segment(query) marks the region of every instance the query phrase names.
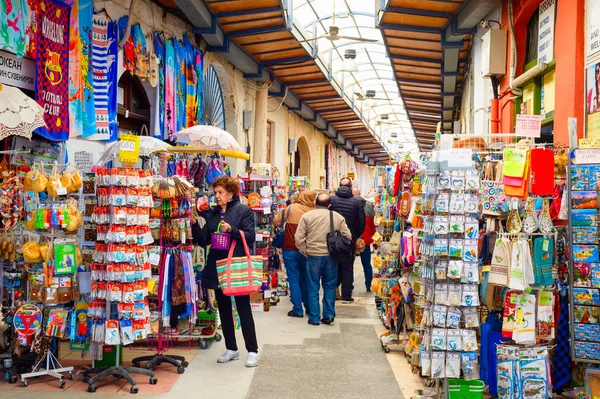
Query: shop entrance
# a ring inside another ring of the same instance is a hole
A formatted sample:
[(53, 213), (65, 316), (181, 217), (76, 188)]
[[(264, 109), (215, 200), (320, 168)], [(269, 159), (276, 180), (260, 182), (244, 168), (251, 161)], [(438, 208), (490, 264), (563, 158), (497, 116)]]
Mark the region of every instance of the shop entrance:
[(310, 176), (310, 155), (306, 139), (302, 137), (298, 140), (297, 144), (297, 148), (295, 153), (294, 168), (294, 176)]
[(141, 82), (138, 77), (127, 72), (120, 77), (118, 84), (118, 125), (119, 135), (131, 132), (134, 134), (139, 135), (143, 130), (145, 135), (150, 128), (150, 103)]

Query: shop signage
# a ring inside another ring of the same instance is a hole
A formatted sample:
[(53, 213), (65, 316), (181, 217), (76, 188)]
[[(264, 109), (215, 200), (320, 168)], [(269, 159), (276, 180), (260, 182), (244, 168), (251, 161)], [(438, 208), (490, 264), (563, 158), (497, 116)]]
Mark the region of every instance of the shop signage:
[(119, 161), (125, 163), (135, 163), (138, 161), (140, 148), (140, 136), (137, 136), (129, 134), (123, 134), (120, 138)]
[(348, 176), (346, 176), (350, 179), (355, 179), (356, 177), (355, 173), (353, 172), (348, 172)]
[(0, 83), (16, 87), (27, 90), (34, 91), (35, 77), (35, 63), (33, 60), (25, 58), (18, 58), (13, 54), (2, 51), (0, 51)]
[(582, 148), (600, 148), (600, 138), (584, 138), (579, 140), (579, 147)]
[(548, 63), (554, 60), (554, 41), (555, 19), (556, 0), (545, 0), (540, 4), (539, 9), (538, 43), (538, 63), (545, 62), (543, 63)]
[(93, 154), (89, 152), (83, 151), (78, 151), (80, 152), (75, 152), (74, 157), (74, 162), (77, 168), (81, 170), (86, 173), (90, 173), (92, 168), (93, 162)]
[(578, 149), (574, 151), (575, 155), (573, 161), (574, 164), (600, 164), (600, 151), (597, 149)]
[(600, 51), (600, 0), (586, 0), (586, 59)]
[(540, 115), (532, 115), (518, 114), (516, 118), (516, 135), (524, 137), (539, 138), (541, 135), (541, 122), (542, 120)]

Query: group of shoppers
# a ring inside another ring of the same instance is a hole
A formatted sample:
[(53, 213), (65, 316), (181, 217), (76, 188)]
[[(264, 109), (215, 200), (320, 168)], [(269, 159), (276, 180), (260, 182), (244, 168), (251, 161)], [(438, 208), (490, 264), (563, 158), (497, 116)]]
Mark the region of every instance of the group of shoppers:
[[(373, 274), (370, 262), (372, 237), (375, 231), (373, 207), (361, 197), (357, 188), (353, 189), (351, 179), (343, 178), (334, 196), (323, 193), (317, 195), (314, 190), (305, 190), (299, 194), (297, 200), (274, 217), (274, 226), (279, 227), (284, 226), (283, 258), (288, 278), (292, 308), (287, 316), (301, 318), (307, 313), (309, 325), (332, 324), (335, 318), (336, 287), (341, 285), (343, 303), (353, 303), (354, 277), (353, 267), (358, 239), (363, 239), (361, 257), (365, 274), (366, 288), (369, 292)], [(205, 247), (211, 243), (211, 233), (218, 230), (231, 234), (232, 240), (241, 243), (243, 233), (249, 247), (255, 242), (255, 226), (253, 210), (241, 203), (239, 195), (241, 188), (238, 180), (230, 177), (221, 177), (213, 182), (217, 205), (205, 218), (195, 218), (193, 226), (193, 243)], [(202, 278), (203, 287), (214, 289), (227, 351), (218, 359), (218, 363), (226, 363), (240, 358), (237, 345), (232, 311), (232, 298), (224, 294), (219, 286), (216, 265), (217, 261), (228, 258), (228, 250), (210, 250)], [(258, 363), (258, 346), (249, 295), (234, 297), (248, 354), (246, 367), (255, 367)], [(346, 261), (337, 263), (330, 255), (327, 243), (327, 234), (333, 229), (351, 240), (351, 254)], [(236, 245), (233, 257), (244, 256), (244, 245)], [(319, 295), (321, 284), (324, 292), (322, 314), (319, 302)]]

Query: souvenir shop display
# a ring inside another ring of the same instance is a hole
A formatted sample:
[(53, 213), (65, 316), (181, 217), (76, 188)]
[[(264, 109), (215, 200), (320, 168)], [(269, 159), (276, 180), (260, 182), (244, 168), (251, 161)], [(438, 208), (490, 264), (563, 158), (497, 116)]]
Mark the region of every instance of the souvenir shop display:
[(573, 360), (589, 363), (600, 363), (600, 343), (598, 338), (600, 334), (600, 261), (598, 253), (599, 238), (598, 233), (598, 193), (600, 189), (598, 179), (600, 175), (600, 149), (571, 149), (568, 166), (570, 182), (568, 188), (569, 227), (572, 232), (569, 248), (572, 255), (570, 261), (571, 270), (568, 294), (572, 311), (570, 328), (571, 334)]
[[(118, 352), (121, 346), (129, 345), (138, 340), (146, 339), (151, 332), (148, 297), (148, 281), (151, 277), (151, 266), (147, 247), (154, 242), (150, 229), (150, 209), (154, 207), (152, 192), (152, 174), (150, 170), (139, 170), (131, 168), (112, 168), (98, 167), (95, 175), (97, 203), (92, 215), (92, 221), (97, 224), (97, 239), (91, 267), (92, 290), (87, 314), (90, 320), (90, 343), (101, 351), (104, 345), (116, 346)], [(139, 391), (131, 373), (143, 374), (150, 377), (150, 384), (158, 383), (152, 371), (139, 368), (122, 367), (118, 362), (114, 367), (85, 370), (85, 377), (89, 392), (96, 392), (96, 382), (109, 375), (118, 375), (126, 379), (131, 385), (131, 393)]]

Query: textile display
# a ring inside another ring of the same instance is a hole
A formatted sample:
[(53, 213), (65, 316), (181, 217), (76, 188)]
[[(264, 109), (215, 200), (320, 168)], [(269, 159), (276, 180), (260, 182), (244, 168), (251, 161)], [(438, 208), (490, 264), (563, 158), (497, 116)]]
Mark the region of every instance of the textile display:
[(96, 133), (88, 137), (88, 139), (95, 140), (105, 140), (112, 141), (116, 140), (118, 135), (117, 118), (118, 62), (117, 64), (118, 53), (117, 26), (110, 19), (104, 11), (94, 15), (93, 22), (93, 68), (94, 98), (96, 121)]
[(568, 287), (559, 283), (560, 309), (560, 316), (558, 322), (558, 329), (556, 347), (553, 359), (554, 390), (563, 388), (571, 380), (572, 374), (572, 362), (570, 348), (569, 303)]
[(184, 71), (185, 77), (185, 102), (186, 122), (185, 127), (191, 127), (197, 125), (197, 88), (196, 81), (197, 83), (196, 69), (195, 48), (188, 38), (184, 35), (183, 40), (185, 56), (185, 67)]
[(79, 0), (68, 0), (63, 2), (71, 7), (70, 19), (69, 52), (69, 74), (68, 78), (69, 92), (69, 137), (75, 137), (83, 135), (83, 82), (81, 61), (82, 51), (79, 30)]
[(165, 133), (170, 140), (176, 131), (175, 95), (175, 87), (176, 83), (175, 68), (175, 52), (173, 44), (174, 40), (170, 39), (166, 41), (165, 56), (166, 61), (165, 72)]
[(197, 305), (198, 292), (191, 255), (191, 252), (173, 248), (165, 251), (163, 277), (162, 276), (163, 285), (161, 289), (162, 307), (162, 321), (164, 326), (177, 326), (177, 319), (189, 318), (191, 324), (195, 323), (198, 312), (198, 303)]
[(203, 102), (204, 96), (203, 76), (204, 56), (202, 52), (194, 46), (194, 62), (196, 81), (196, 123), (194, 124), (200, 125), (204, 124), (203, 112), (204, 110)]
[(155, 112), (155, 119), (153, 136), (156, 138), (161, 139), (165, 138), (164, 134), (165, 130), (164, 120), (165, 104), (165, 45), (160, 34), (155, 31), (154, 38), (155, 57), (157, 57), (159, 78), (156, 94), (157, 98), (156, 105), (157, 103), (157, 112)]
[(174, 40), (173, 42), (174, 52), (175, 78), (175, 131), (181, 131), (187, 127), (186, 100), (187, 77), (186, 52), (184, 47), (179, 40)]
[(37, 128), (37, 133), (51, 141), (63, 141), (69, 138), (69, 86), (68, 82), (69, 30), (70, 7), (52, 0), (43, 0), (38, 3), (37, 18), (38, 30), (36, 36), (38, 47), (36, 62), (36, 101), (44, 108), (46, 127)]
[(35, 23), (36, 19), (37, 4), (38, 0), (27, 0), (28, 10), (26, 17), (26, 27), (25, 31), (26, 39), (26, 55), (34, 60), (36, 56), (36, 49), (35, 34), (37, 27)]
[(25, 0), (5, 0), (0, 3), (0, 48), (6, 50), (15, 54), (19, 57), (23, 57), (26, 52), (26, 26), (28, 17), (27, 14), (28, 8)]
[(78, 0), (79, 16), (79, 38), (81, 41), (81, 74), (83, 86), (83, 103), (82, 136), (89, 136), (96, 133), (96, 126), (95, 111), (92, 61), (93, 57), (92, 54), (93, 48), (92, 44), (93, 34), (92, 30), (93, 8), (93, 0)]

